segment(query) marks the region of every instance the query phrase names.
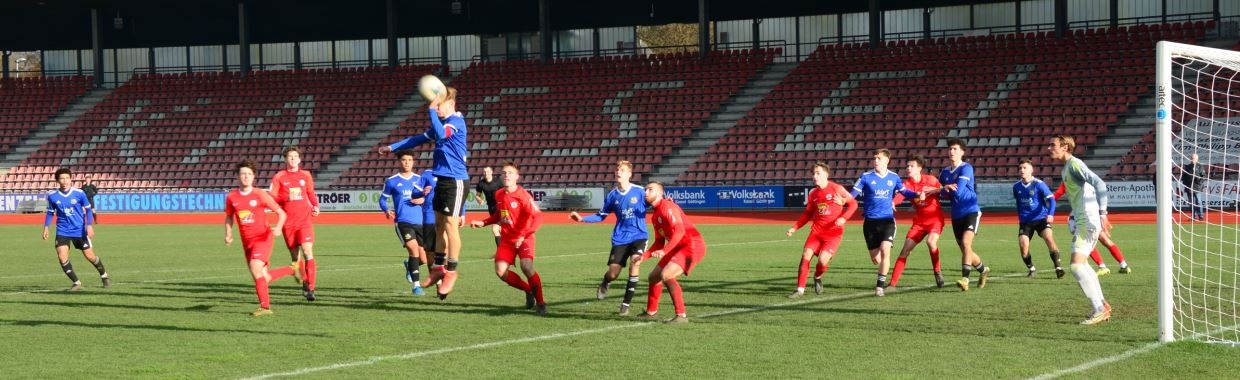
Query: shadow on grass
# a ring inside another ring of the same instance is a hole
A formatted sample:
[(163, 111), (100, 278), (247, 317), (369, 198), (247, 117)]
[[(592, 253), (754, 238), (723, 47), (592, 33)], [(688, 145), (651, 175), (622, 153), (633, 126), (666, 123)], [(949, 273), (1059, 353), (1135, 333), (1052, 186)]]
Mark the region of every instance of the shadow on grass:
[(326, 338), (330, 336), (325, 334), (254, 330), (249, 330), (232, 328), (224, 329), (214, 329), (164, 325), (136, 324), (96, 323), (43, 320), (16, 320), (0, 319), (0, 324), (15, 326), (22, 326), (37, 327), (48, 326), (94, 328), (117, 328), (143, 330), (190, 332), (235, 333), (279, 335)]

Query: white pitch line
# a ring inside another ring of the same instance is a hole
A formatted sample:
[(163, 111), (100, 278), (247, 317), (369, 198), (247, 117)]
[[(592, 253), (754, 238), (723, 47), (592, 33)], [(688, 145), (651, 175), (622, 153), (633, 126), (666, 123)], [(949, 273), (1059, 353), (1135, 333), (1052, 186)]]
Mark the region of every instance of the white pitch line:
[(1097, 359), (1072, 367), (1044, 374), (1031, 378), (1031, 380), (1048, 380), (1055, 379), (1068, 374), (1083, 372), (1103, 365), (1125, 360), (1134, 356), (1146, 353), (1166, 345), (1162, 342), (1154, 342), (1138, 348), (1120, 353), (1116, 355)]
[[(1127, 351), (1114, 355), (1097, 359), (1069, 368), (1059, 370), (1030, 378), (1032, 380), (1046, 380), (1055, 379), (1065, 375), (1087, 371), (1100, 366), (1128, 359), (1134, 356), (1147, 353), (1170, 343), (1158, 341)], [(1216, 335), (1225, 331), (1235, 330), (1240, 327), (1240, 324), (1227, 327), (1222, 327), (1212, 331), (1193, 334), (1183, 338), (1183, 340), (1196, 340), (1202, 337)]]
[[(654, 322), (635, 322), (592, 329), (497, 341), (426, 351), (420, 351), (391, 355), (371, 357), (367, 359), (315, 367), (310, 367), (284, 372), (265, 374), (252, 377), (243, 378), (243, 380), (257, 380), (304, 375), (317, 372), (342, 369), (372, 365), (384, 361), (408, 359), (439, 354), (486, 349), (509, 345), (536, 342), (599, 333), (628, 328), (660, 325)], [(751, 312), (758, 312), (781, 307), (837, 301), (873, 296), (871, 292), (861, 292), (851, 294), (751, 307), (734, 309), (704, 314), (693, 318), (709, 318)], [(904, 292), (927, 289), (935, 285), (902, 288)], [(998, 277), (994, 279), (1025, 276), (1024, 274), (1012, 274)]]

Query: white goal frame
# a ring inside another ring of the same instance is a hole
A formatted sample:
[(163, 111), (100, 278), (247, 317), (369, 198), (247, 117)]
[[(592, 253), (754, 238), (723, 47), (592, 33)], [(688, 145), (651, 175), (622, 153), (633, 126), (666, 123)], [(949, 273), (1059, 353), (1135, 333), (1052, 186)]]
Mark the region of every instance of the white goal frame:
[[(1177, 179), (1173, 177), (1172, 167), (1185, 159), (1174, 156), (1173, 125), (1174, 120), (1173, 104), (1175, 100), (1173, 76), (1174, 72), (1173, 59), (1177, 57), (1188, 57), (1235, 62), (1240, 63), (1240, 52), (1164, 41), (1159, 41), (1156, 50), (1156, 108), (1155, 121), (1156, 139), (1156, 172), (1158, 281), (1158, 334), (1160, 342), (1168, 342), (1183, 339), (1197, 339), (1215, 332), (1199, 332), (1184, 336), (1177, 336), (1177, 313), (1175, 271), (1176, 238), (1173, 234), (1176, 221), (1174, 206)], [(1219, 329), (1233, 329), (1237, 326), (1223, 326)], [(1240, 65), (1234, 68), (1240, 72)]]

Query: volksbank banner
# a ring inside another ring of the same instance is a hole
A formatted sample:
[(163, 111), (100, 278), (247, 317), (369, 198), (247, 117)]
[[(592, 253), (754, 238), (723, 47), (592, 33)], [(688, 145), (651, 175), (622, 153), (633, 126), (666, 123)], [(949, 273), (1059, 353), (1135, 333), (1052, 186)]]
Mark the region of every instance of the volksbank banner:
[(671, 187), (666, 190), (666, 196), (675, 200), (683, 209), (732, 208), (744, 209), (763, 208), (784, 208), (785, 195), (783, 186), (734, 186), (732, 187)]

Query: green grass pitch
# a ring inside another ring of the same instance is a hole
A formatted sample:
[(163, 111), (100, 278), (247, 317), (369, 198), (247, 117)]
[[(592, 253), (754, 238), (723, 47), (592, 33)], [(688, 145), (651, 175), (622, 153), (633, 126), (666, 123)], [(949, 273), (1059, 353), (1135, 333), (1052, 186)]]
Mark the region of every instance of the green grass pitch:
[[(1136, 271), (1102, 277), (1102, 288), (1115, 309), (1114, 319), (1098, 326), (1078, 326), (1090, 310), (1072, 276), (1056, 280), (1043, 244), (1035, 240), (1034, 251), (1039, 277), (1028, 279), (1017, 251), (1015, 225), (987, 225), (977, 240), (977, 250), (993, 269), (991, 285), (963, 293), (950, 285), (959, 275), (959, 253), (950, 236), (943, 238), (942, 257), (948, 287), (935, 289), (924, 245), (914, 252), (900, 287), (883, 298), (873, 297), (874, 272), (856, 226), (850, 226), (843, 248), (826, 275), (826, 293), (789, 301), (805, 229), (790, 239), (783, 236), (784, 225), (700, 225), (709, 248), (706, 259), (683, 282), (691, 323), (683, 325), (642, 323), (616, 315), (623, 282), (613, 283), (608, 300), (596, 301), (593, 291), (605, 267), (611, 225), (546, 225), (539, 234), (537, 268), (544, 280), (550, 315), (540, 318), (523, 308), (524, 296), (495, 278), (490, 258), (494, 248), (487, 229), (467, 230), (457, 290), (446, 301), (411, 295), (400, 263), (404, 254), (389, 226), (318, 226), (319, 301), (306, 302), (292, 281), (285, 279), (272, 284), (273, 317), (249, 317), (258, 304), (238, 245), (224, 247), (221, 226), (99, 226), (94, 243), (115, 281), (113, 288), (102, 289), (92, 267), (74, 250), (72, 260), (87, 289), (76, 294), (62, 291), (70, 285), (56, 264), (51, 243), (40, 240), (38, 226), (0, 226), (6, 241), (0, 252), (0, 378), (241, 378), (291, 376), (299, 378), (626, 378), (649, 377), (729, 378), (1028, 378), (1051, 374), (1072, 378), (1228, 378), (1240, 371), (1240, 348), (1189, 342), (1156, 345), (1156, 279), (1153, 225), (1118, 225), (1114, 234)], [(634, 315), (645, 306), (647, 263), (634, 305)], [(671, 297), (664, 295), (660, 316), (672, 315)], [(1069, 245), (1065, 228), (1056, 229), (1061, 248)], [(275, 252), (273, 265), (287, 264), (287, 254)], [(1119, 267), (1104, 253), (1113, 270)]]

